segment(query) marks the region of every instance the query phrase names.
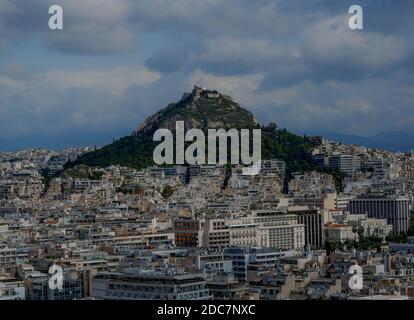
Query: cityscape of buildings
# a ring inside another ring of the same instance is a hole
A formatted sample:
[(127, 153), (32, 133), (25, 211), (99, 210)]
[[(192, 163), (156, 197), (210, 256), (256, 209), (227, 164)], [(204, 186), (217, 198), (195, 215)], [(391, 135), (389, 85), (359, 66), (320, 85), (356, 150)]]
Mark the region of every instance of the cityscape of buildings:
[[(277, 159), (262, 161), (260, 174), (253, 176), (243, 176), (241, 166), (228, 167), (219, 165), (155, 167), (139, 170), (117, 166), (102, 168), (81, 166), (59, 175), (66, 163), (89, 151), (89, 148), (75, 148), (57, 152), (42, 149), (0, 153), (0, 300), (145, 299), (188, 300), (220, 299), (224, 300), (343, 299), (414, 299), (414, 239), (412, 235), (414, 183), (414, 153), (395, 153), (327, 141), (317, 136), (321, 145), (313, 150), (312, 161), (343, 173), (344, 177), (340, 188), (331, 174), (318, 172), (296, 173), (288, 183), (288, 193), (284, 192), (286, 163)], [(350, 278), (349, 269), (356, 264), (363, 269), (363, 289), (352, 289), (348, 284)], [(50, 288), (49, 268), (55, 264), (63, 268), (63, 289)]]

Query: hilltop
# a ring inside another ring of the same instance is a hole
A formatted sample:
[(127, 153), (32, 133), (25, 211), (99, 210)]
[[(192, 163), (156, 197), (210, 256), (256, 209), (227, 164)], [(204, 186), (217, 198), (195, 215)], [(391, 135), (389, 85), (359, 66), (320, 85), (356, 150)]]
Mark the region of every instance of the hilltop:
[(134, 130), (133, 135), (146, 134), (152, 135), (158, 128), (166, 128), (174, 131), (176, 125), (176, 121), (184, 121), (186, 130), (196, 128), (204, 130), (225, 128), (226, 129), (235, 128), (239, 129), (244, 128), (250, 129), (258, 127), (258, 123), (251, 112), (243, 108), (230, 97), (215, 90), (207, 90), (195, 86), (191, 93), (185, 93), (177, 103), (173, 103), (149, 117)]
[(136, 127), (130, 135), (122, 138), (102, 148), (86, 154), (67, 164), (65, 168), (71, 168), (78, 165), (84, 165), (104, 167), (111, 165), (120, 165), (140, 169), (153, 165), (153, 150), (159, 142), (152, 142), (153, 133), (158, 129), (165, 128), (174, 131), (176, 121), (184, 121), (186, 130), (193, 128), (198, 128), (202, 130), (224, 128), (249, 129), (262, 128), (262, 159), (269, 159), (277, 158), (286, 162), (287, 168), (287, 180), (289, 180), (294, 172), (303, 172), (312, 170), (333, 173), (339, 187), (341, 176), (338, 172), (332, 172), (327, 168), (318, 166), (311, 161), (310, 151), (316, 146), (313, 140), (289, 132), (285, 129), (280, 129), (273, 123), (263, 126), (258, 123), (251, 112), (243, 108), (230, 97), (213, 90), (202, 89), (196, 86), (191, 93), (185, 93), (179, 101), (171, 104), (152, 115)]

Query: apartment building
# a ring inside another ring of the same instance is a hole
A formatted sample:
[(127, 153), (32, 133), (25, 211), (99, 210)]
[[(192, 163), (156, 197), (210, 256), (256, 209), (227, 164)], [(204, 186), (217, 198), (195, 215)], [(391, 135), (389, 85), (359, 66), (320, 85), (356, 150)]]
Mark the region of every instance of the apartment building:
[(225, 249), (225, 255), (233, 261), (233, 271), (236, 278), (241, 281), (247, 281), (248, 267), (251, 266), (256, 266), (254, 267), (263, 266), (267, 268), (275, 265), (279, 258), (292, 254), (292, 252), (283, 252), (277, 248), (272, 248), (244, 246), (245, 247), (230, 247)]
[(23, 281), (19, 281), (15, 279), (2, 279), (0, 276), (0, 301), (13, 300), (25, 300), (25, 289)]
[(184, 274), (172, 274), (153, 272), (148, 273), (126, 273), (122, 274), (118, 273), (105, 273), (99, 274), (92, 279), (91, 286), (91, 294), (93, 298), (112, 300), (205, 300), (210, 298), (205, 279), (199, 274), (188, 273)]
[(203, 246), (206, 247), (216, 249), (221, 249), (226, 247), (230, 245), (230, 229), (225, 218), (217, 218), (213, 219), (206, 219), (204, 224), (203, 241)]
[(232, 274), (221, 274), (219, 275), (215, 275), (212, 279), (207, 281), (207, 287), (210, 293), (214, 298), (214, 300), (239, 300), (247, 290), (247, 286), (246, 282), (240, 281)]
[(0, 272), (5, 272), (10, 270), (16, 266), (17, 253), (17, 249), (16, 248), (12, 248), (6, 245), (0, 243)]
[(79, 299), (83, 298), (83, 282), (82, 278), (78, 272), (73, 270), (64, 270), (63, 277), (63, 282), (62, 289), (54, 289), (50, 288), (49, 283), (49, 276), (45, 274), (40, 273), (34, 274), (26, 282), (26, 286), (27, 298), (31, 300), (72, 300)]
[(259, 291), (260, 299), (263, 300), (279, 300), (288, 299), (290, 294), (295, 288), (295, 276), (291, 274), (285, 273), (287, 274), (269, 274), (265, 276), (259, 281), (253, 281), (249, 283), (250, 288), (255, 291)]
[(203, 239), (202, 234), (204, 226), (199, 219), (188, 217), (179, 217), (172, 222), (172, 230), (175, 236), (175, 243), (177, 247), (194, 247), (202, 246), (202, 242), (201, 244), (199, 240)]
[(294, 214), (290, 214), (285, 211), (267, 210), (252, 211), (244, 216), (231, 218), (217, 218), (202, 220), (202, 221), (191, 218), (182, 218), (178, 219), (173, 222), (173, 231), (175, 235), (175, 241), (178, 247), (207, 247), (217, 249), (224, 248), (228, 246), (254, 246), (277, 247), (283, 250), (301, 250), (305, 245), (305, 228), (304, 224), (298, 223), (298, 215)]
[(304, 248), (305, 244), (305, 225), (298, 223), (298, 216), (295, 214), (289, 214), (284, 211), (270, 210), (254, 210), (251, 214), (254, 224), (257, 224), (258, 245), (268, 247), (276, 247), (282, 250), (300, 250)]
[(15, 188), (13, 184), (8, 182), (4, 182), (0, 183), (0, 200), (3, 199), (8, 199), (14, 196), (15, 192)]

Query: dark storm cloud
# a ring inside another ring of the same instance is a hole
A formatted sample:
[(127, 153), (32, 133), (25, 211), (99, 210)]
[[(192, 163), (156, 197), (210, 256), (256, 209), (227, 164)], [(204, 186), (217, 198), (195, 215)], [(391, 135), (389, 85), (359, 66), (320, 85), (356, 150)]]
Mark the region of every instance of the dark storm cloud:
[[(257, 1), (237, 0), (220, 1), (216, 0), (199, 1), (195, 0), (143, 0), (139, 1), (125, 0), (62, 0), (56, 1), (46, 0), (32, 1), (14, 0), (1, 0), (4, 14), (0, 14), (3, 22), (3, 37), (16, 34), (24, 36), (42, 30), (49, 47), (66, 53), (83, 54), (112, 54), (125, 51), (134, 46), (139, 32), (154, 31), (163, 32), (176, 39), (166, 45), (147, 60), (146, 65), (159, 72), (189, 72), (200, 69), (210, 73), (225, 75), (244, 74), (260, 71), (265, 72), (267, 79), (274, 79), (278, 73), (276, 85), (290, 85), (294, 79), (313, 79), (317, 81), (328, 79), (354, 79), (399, 67), (407, 56), (411, 56), (414, 49), (411, 32), (414, 28), (412, 16), (414, 5), (410, 0), (361, 0), (360, 4), (365, 8), (365, 30), (359, 33), (347, 30), (348, 9), (355, 1), (337, 1), (319, 0), (303, 1), (261, 0)], [(65, 27), (63, 31), (58, 33), (48, 32), (46, 27), (48, 6), (54, 3), (64, 6)], [(372, 65), (369, 57), (375, 60), (381, 54), (383, 59)], [(292, 73), (285, 70), (287, 65), (294, 65)]]
[[(13, 40), (29, 38), (39, 33), (49, 47), (64, 53), (77, 54), (111, 54), (125, 51), (132, 48), (134, 42), (133, 29), (129, 28), (128, 21), (130, 1), (124, 0), (40, 0), (33, 1), (20, 0), (0, 0), (0, 26), (0, 37)], [(51, 32), (48, 28), (49, 15), (48, 10), (51, 5), (61, 5), (64, 10), (64, 29), (58, 32)]]
[[(38, 73), (37, 65), (11, 58), (4, 54), (9, 48), (0, 47), (0, 133), (4, 135), (23, 134), (38, 131), (65, 134), (118, 129), (122, 127), (132, 127), (146, 116), (180, 97), (183, 90), (189, 90), (194, 82), (224, 91), (258, 114), (261, 121), (273, 120), (285, 127), (312, 131), (316, 128), (351, 133), (369, 134), (393, 130), (412, 131), (414, 94), (414, 2), (410, 0), (255, 0), (52, 0), (0, 0), (0, 44), (12, 45), (30, 39), (42, 42), (45, 55), (59, 54), (63, 66)], [(72, 56), (90, 58), (102, 61), (103, 57), (113, 57), (111, 67), (68, 70), (65, 59)], [(64, 9), (64, 31), (51, 33), (47, 28), (48, 7), (52, 4), (61, 4)], [(364, 31), (352, 31), (347, 28), (348, 8), (355, 3), (364, 7)], [(143, 58), (124, 61), (124, 53), (140, 51), (136, 48), (149, 48)], [(117, 68), (115, 61), (125, 68)]]
[[(201, 29), (202, 35), (191, 41), (184, 43), (175, 43), (159, 52), (147, 60), (147, 66), (162, 72), (169, 72), (201, 69), (206, 72), (223, 75), (246, 74), (254, 72), (263, 72), (267, 76), (262, 88), (278, 87), (284, 87), (309, 79), (313, 81), (335, 80), (350, 81), (379, 74), (384, 75), (402, 67), (414, 53), (410, 35), (406, 35), (402, 27), (411, 23), (410, 15), (404, 14), (402, 18), (406, 20), (387, 19), (384, 23), (393, 25), (394, 30), (400, 25), (401, 32), (396, 34), (382, 33), (382, 30), (387, 30), (387, 26), (377, 24), (361, 32), (348, 30), (347, 23), (349, 16), (347, 12), (349, 7), (343, 1), (341, 5), (326, 5), (326, 1), (313, 1), (301, 6), (297, 1), (288, 5), (283, 1), (276, 4), (273, 8), (274, 15), (257, 9), (253, 14), (257, 13), (259, 19), (263, 15), (261, 24), (248, 24), (226, 37), (226, 32), (214, 32), (208, 29)], [(387, 15), (397, 15), (402, 10), (410, 10), (412, 5), (405, 2), (393, 5), (394, 11), (389, 10), (390, 2), (384, 0)], [(277, 17), (283, 17), (283, 25), (279, 32), (274, 32), (274, 26), (265, 31), (261, 28), (269, 16), (274, 17), (273, 25), (281, 25)], [(225, 11), (218, 11), (217, 15), (225, 22)], [(217, 16), (212, 23), (214, 29)], [(369, 18), (364, 25), (369, 25)]]

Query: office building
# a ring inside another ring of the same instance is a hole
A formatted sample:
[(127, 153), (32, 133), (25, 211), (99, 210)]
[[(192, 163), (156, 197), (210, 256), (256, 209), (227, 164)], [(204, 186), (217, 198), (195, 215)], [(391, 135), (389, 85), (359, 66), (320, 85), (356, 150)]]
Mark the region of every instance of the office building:
[(154, 272), (146, 273), (126, 273), (122, 274), (116, 273), (107, 273), (99, 274), (92, 280), (91, 289), (91, 293), (92, 297), (96, 298), (112, 300), (205, 300), (210, 298), (209, 292), (206, 286), (206, 282), (202, 275), (189, 273), (183, 274), (170, 274)]
[(356, 156), (348, 155), (334, 155), (329, 158), (329, 166), (331, 169), (338, 170), (345, 173), (350, 174), (361, 170), (361, 158)]
[(409, 204), (410, 202), (408, 197), (398, 196), (371, 195), (371, 196), (360, 197), (350, 200), (348, 206), (348, 212), (355, 214), (367, 214), (369, 218), (387, 219), (387, 222), (393, 226), (393, 231), (397, 233), (402, 233), (407, 232), (409, 225), (409, 210), (410, 212)]

